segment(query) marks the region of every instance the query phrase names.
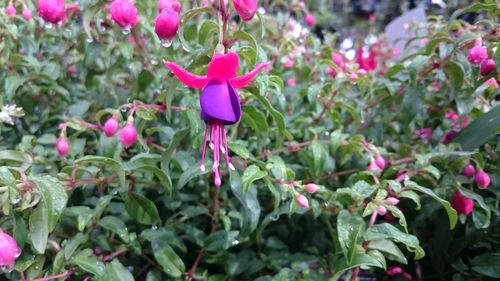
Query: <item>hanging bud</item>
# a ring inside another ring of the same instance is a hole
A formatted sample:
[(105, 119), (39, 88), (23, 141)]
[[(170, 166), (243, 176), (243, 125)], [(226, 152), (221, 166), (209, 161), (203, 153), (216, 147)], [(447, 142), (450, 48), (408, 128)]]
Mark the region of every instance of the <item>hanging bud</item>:
[(483, 76), (487, 76), (494, 71), (495, 71), (496, 67), (496, 64), (494, 60), (492, 59), (488, 59), (484, 61), (483, 61), (480, 66), (480, 74)]
[(393, 206), (397, 205), (400, 201), (400, 200), (394, 197), (389, 197), (385, 199), (385, 202), (389, 205)]
[(310, 28), (314, 27), (316, 23), (316, 19), (315, 18), (312, 14), (308, 13), (307, 13), (305, 17), (305, 21), (306, 25), (310, 27)]
[(30, 10), (26, 8), (22, 11), (22, 16), (24, 19), (28, 21), (29, 20), (32, 18), (32, 14)]
[(312, 194), (317, 192), (320, 188), (319, 186), (313, 183), (310, 183), (305, 185), (305, 189), (307, 192)]
[(386, 164), (385, 159), (380, 155), (379, 155), (374, 159), (375, 163), (379, 168), (383, 170), (385, 168)]
[(161, 13), (165, 11), (172, 11), (178, 13), (180, 13), (182, 9), (182, 5), (176, 0), (159, 0), (158, 3), (158, 12)]
[(464, 196), (463, 194), (458, 191), (456, 191), (456, 192), (452, 199), (451, 200), (451, 204), (454, 209), (460, 214), (469, 215), (473, 210), (474, 206), (474, 202), (473, 200), (469, 198)]
[(464, 167), (462, 172), (465, 176), (469, 178), (473, 178), (475, 173), (475, 169), (473, 165), (470, 164)]
[(303, 195), (299, 193), (296, 193), (295, 196), (296, 201), (300, 207), (307, 209), (309, 208), (309, 202), (307, 198)]
[(480, 189), (486, 189), (489, 185), (491, 181), (489, 176), (484, 170), (480, 169), (478, 169), (478, 171), (476, 175), (476, 183)]
[(173, 11), (169, 11), (167, 10), (158, 15), (155, 20), (155, 31), (158, 37), (162, 40), (171, 40), (176, 34), (179, 27), (179, 18), (177, 13)]
[(16, 15), (16, 11), (15, 7), (11, 4), (9, 5), (5, 8), (5, 12), (7, 15), (12, 17)]
[(47, 22), (54, 24), (58, 24), (64, 20), (65, 16), (65, 4), (64, 0), (39, 0), (37, 9), (39, 16)]
[(130, 31), (138, 22), (138, 13), (136, 8), (134, 4), (129, 0), (114, 0), (110, 5), (110, 13), (112, 20), (125, 30)]
[(56, 149), (58, 153), (61, 157), (64, 157), (68, 153), (70, 148), (69, 143), (66, 137), (61, 137), (57, 139), (56, 144)]
[(253, 18), (257, 11), (258, 7), (257, 0), (233, 0), (233, 3), (236, 11), (241, 18), (245, 21), (249, 21)]
[(380, 168), (376, 163), (374, 160), (372, 160), (369, 165), (368, 167), (368, 171), (376, 171), (380, 170)]
[(136, 142), (138, 137), (137, 132), (134, 126), (133, 121), (129, 121), (122, 129), (119, 136), (120, 143), (121, 141), (125, 148), (129, 148), (131, 146)]
[(487, 49), (483, 46), (481, 41), (477, 41), (474, 46), (470, 49), (469, 49), (467, 57), (468, 61), (472, 64), (478, 65), (488, 58)]
[(19, 248), (15, 239), (9, 235), (5, 233), (0, 229), (0, 267), (13, 268), (15, 263), (15, 259), (21, 255), (21, 249)]
[(102, 129), (107, 137), (112, 137), (115, 135), (119, 128), (119, 124), (117, 118), (114, 116), (112, 116), (106, 121)]
[(387, 208), (383, 206), (378, 206), (376, 210), (376, 211), (378, 214), (378, 215), (382, 216), (386, 214), (387, 212)]

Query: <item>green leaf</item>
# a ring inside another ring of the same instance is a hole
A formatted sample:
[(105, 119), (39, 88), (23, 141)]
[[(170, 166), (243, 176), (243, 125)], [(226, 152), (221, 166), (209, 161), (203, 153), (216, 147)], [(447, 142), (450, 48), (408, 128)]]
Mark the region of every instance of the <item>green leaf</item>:
[(493, 278), (500, 278), (500, 253), (490, 253), (477, 256), (471, 261), (472, 269), (479, 274)]
[(105, 272), (105, 266), (102, 262), (95, 258), (82, 255), (78, 255), (76, 256), (70, 260), (70, 263), (73, 264), (77, 266), (82, 270), (86, 272), (90, 273), (96, 276), (103, 276)]
[(39, 204), (35, 210), (31, 214), (29, 218), (29, 227), (32, 244), (35, 250), (39, 253), (44, 254), (47, 244), (49, 232), (48, 228), (49, 224), (48, 219), (49, 216), (46, 204)]
[(349, 213), (347, 210), (342, 210), (339, 214), (337, 218), (337, 227), (338, 239), (344, 255), (347, 266), (353, 263), (358, 250), (358, 242), (360, 242), (364, 232), (365, 226), (364, 220), (360, 217), (354, 214)]
[(154, 256), (156, 260), (160, 265), (163, 271), (170, 276), (175, 277), (180, 277), (185, 270), (185, 265), (181, 259), (170, 246), (165, 244), (155, 245), (154, 244), (153, 249)]
[(442, 199), (438, 196), (430, 189), (421, 186), (414, 182), (410, 181), (405, 181), (405, 186), (410, 189), (415, 190), (430, 196), (437, 201), (444, 207), (446, 212), (447, 212), (450, 224), (450, 229), (454, 229), (456, 225), (458, 218), (456, 210), (453, 209), (448, 201)]
[(247, 192), (251, 184), (255, 181), (263, 178), (267, 176), (267, 172), (261, 170), (258, 166), (254, 165), (250, 165), (250, 166), (246, 168), (243, 174), (242, 179), (243, 188), (243, 192)]
[(470, 13), (482, 10), (490, 10), (495, 11), (495, 9), (498, 9), (497, 4), (493, 3), (489, 3), (489, 4), (477, 2), (473, 4), (462, 9), (456, 10), (452, 15), (449, 20), (450, 24), (456, 19), (460, 16), (467, 13)]
[(460, 131), (453, 141), (461, 144), (463, 150), (468, 151), (473, 151), (485, 143), (496, 135), (497, 131), (500, 126), (500, 105), (497, 105), (487, 113), (483, 114), (475, 120), (464, 129)]
[(159, 180), (167, 195), (171, 195), (172, 193), (172, 183), (171, 179), (164, 171), (159, 168), (152, 165), (151, 165), (138, 162), (129, 163), (131, 162), (123, 164), (123, 167), (126, 172), (135, 171), (142, 171), (151, 173), (155, 175)]
[(99, 225), (108, 230), (117, 234), (120, 239), (125, 243), (129, 243), (130, 241), (129, 233), (126, 227), (126, 226), (122, 220), (116, 217), (112, 216), (106, 216), (108, 217), (101, 218), (98, 223)]
[(395, 243), (389, 240), (385, 239), (377, 239), (379, 240), (374, 240), (369, 242), (368, 247), (369, 249), (373, 249), (378, 250), (384, 253), (386, 257), (392, 260), (396, 261), (400, 263), (407, 264), (407, 260), (403, 253), (397, 246)]
[(259, 110), (254, 106), (250, 105), (247, 105), (242, 107), (243, 113), (242, 117), (244, 122), (248, 124), (252, 129), (258, 132), (266, 132), (270, 129), (267, 122), (266, 117), (263, 112)]
[(393, 241), (405, 244), (408, 250), (415, 253), (415, 259), (424, 258), (425, 254), (424, 250), (420, 247), (418, 238), (416, 236), (402, 232), (397, 228), (390, 224), (385, 223), (374, 225), (368, 228), (365, 234), (365, 239), (368, 241), (383, 239), (387, 239)]
[(75, 161), (75, 164), (83, 164), (92, 163), (99, 164), (103, 166), (108, 167), (114, 171), (118, 175), (119, 181), (122, 187), (122, 189), (126, 189), (127, 187), (126, 179), (126, 175), (121, 163), (118, 161), (111, 158), (99, 156), (85, 156)]
[(187, 21), (191, 18), (199, 14), (206, 12), (208, 13), (213, 11), (213, 10), (212, 6), (208, 5), (203, 7), (192, 9), (185, 13), (181, 18), (179, 23), (178, 36), (182, 46), (183, 47), (185, 51), (190, 52), (192, 51), (189, 46), (189, 45), (186, 40), (184, 35), (184, 31)]
[(266, 97), (260, 95), (258, 92), (254, 91), (250, 91), (255, 99), (257, 99), (270, 113), (276, 123), (278, 127), (278, 129), (283, 135), (287, 135), (285, 121), (284, 117), (281, 112), (280, 112), (274, 108)]
[(452, 61), (448, 61), (444, 64), (443, 69), (447, 77), (450, 82), (453, 89), (457, 90), (461, 89), (462, 86), (464, 81), (464, 76), (465, 76), (463, 68), (458, 64)]
[(161, 221), (158, 211), (154, 203), (145, 197), (139, 194), (135, 193), (122, 193), (121, 195), (125, 203), (125, 208), (130, 216), (135, 219), (139, 223), (147, 225), (151, 225), (160, 223)]
[(420, 210), (421, 206), (420, 199), (419, 195), (415, 192), (410, 190), (406, 190), (399, 193), (398, 196), (400, 198), (407, 198), (413, 201), (417, 206), (416, 205), (416, 210)]
[(358, 254), (353, 257), (351, 264), (347, 264), (345, 259), (341, 258), (336, 261), (333, 266), (335, 273), (331, 280), (336, 281), (347, 271), (355, 268), (360, 266), (371, 267), (375, 267), (384, 268), (383, 264), (382, 264), (376, 259), (366, 254)]
[(133, 276), (122, 264), (121, 262), (116, 259), (115, 259), (111, 261), (111, 262), (107, 264), (106, 269), (106, 277), (108, 277), (110, 281), (111, 280), (129, 281), (133, 281), (135, 280)]
[(157, 113), (156, 109), (152, 108), (138, 108), (136, 112), (137, 116), (142, 119), (147, 121), (151, 121), (156, 120), (156, 113)]
[(10, 100), (14, 98), (15, 93), (19, 87), (25, 83), (27, 79), (27, 77), (18, 76), (16, 75), (11, 75), (13, 76), (8, 76), (5, 80), (4, 87), (6, 98)]
[(64, 256), (66, 260), (69, 260), (73, 255), (79, 246), (88, 240), (88, 235), (83, 233), (77, 233), (74, 237), (67, 241), (64, 247)]

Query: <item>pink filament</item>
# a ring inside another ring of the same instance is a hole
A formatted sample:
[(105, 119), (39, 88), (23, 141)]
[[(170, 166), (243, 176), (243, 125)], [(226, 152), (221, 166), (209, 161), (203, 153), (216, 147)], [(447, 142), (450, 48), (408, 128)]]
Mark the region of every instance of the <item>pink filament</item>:
[(221, 181), (219, 168), (220, 162), (220, 153), (225, 154), (225, 161), (230, 169), (234, 170), (234, 168), (230, 161), (228, 146), (227, 141), (227, 132), (223, 123), (214, 122), (212, 123), (207, 123), (206, 126), (203, 141), (203, 147), (202, 154), (200, 162), (200, 168), (204, 171), (204, 164), (207, 148), (206, 149), (207, 144), (206, 143), (209, 137), (209, 145), (213, 152), (213, 165), (212, 170), (214, 174), (214, 182), (215, 186), (219, 187), (221, 185)]
[[(202, 155), (200, 162), (200, 167), (204, 167), (204, 163), (206, 151), (206, 145), (207, 137), (210, 126), (207, 123), (205, 130), (203, 142), (203, 146)], [(202, 170), (204, 170), (203, 168)]]

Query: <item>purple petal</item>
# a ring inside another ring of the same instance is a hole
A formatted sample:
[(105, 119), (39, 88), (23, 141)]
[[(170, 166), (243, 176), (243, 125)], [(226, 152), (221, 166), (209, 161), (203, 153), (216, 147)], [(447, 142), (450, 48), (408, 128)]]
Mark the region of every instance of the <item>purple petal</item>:
[(239, 121), (241, 114), (241, 109), (238, 94), (232, 85), (227, 81), (215, 79), (211, 79), (202, 91), (200, 99), (200, 105), (202, 109), (201, 116), (202, 119), (207, 122), (218, 121), (222, 122), (227, 125), (233, 124)]

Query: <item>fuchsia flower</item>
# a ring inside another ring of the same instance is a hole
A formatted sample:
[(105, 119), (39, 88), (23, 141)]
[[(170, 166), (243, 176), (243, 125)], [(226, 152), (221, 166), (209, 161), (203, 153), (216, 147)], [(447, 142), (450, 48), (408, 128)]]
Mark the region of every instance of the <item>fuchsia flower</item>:
[(258, 7), (257, 0), (233, 0), (233, 3), (236, 11), (241, 18), (245, 21), (250, 21), (255, 15), (257, 11)]
[(56, 149), (59, 155), (63, 157), (68, 153), (70, 148), (69, 143), (66, 137), (61, 137), (56, 140)]
[(499, 86), (495, 78), (491, 78), (489, 79), (483, 83), (487, 85), (488, 85), (493, 88), (496, 89), (499, 87)]
[(11, 4), (9, 5), (5, 8), (6, 15), (7, 14), (9, 16), (14, 16), (16, 15), (16, 11), (15, 7)]
[(378, 166), (374, 160), (372, 160), (368, 166), (368, 171), (377, 171), (381, 170), (379, 166)]
[(313, 194), (311, 193), (316, 193), (320, 188), (319, 186), (313, 183), (310, 183), (305, 185), (305, 189), (307, 192)]
[(389, 197), (385, 199), (385, 202), (389, 205), (393, 206), (397, 205), (400, 201), (400, 200), (394, 197)]
[(387, 213), (387, 208), (383, 206), (378, 206), (376, 209), (376, 213), (377, 211), (378, 215), (383, 216)]
[(307, 13), (305, 17), (305, 21), (306, 25), (310, 27), (310, 28), (314, 27), (316, 23), (316, 19), (315, 18), (312, 14), (308, 13)]
[(241, 114), (241, 108), (238, 94), (236, 90), (247, 86), (261, 70), (269, 64), (268, 62), (259, 64), (250, 72), (240, 76), (236, 76), (239, 64), (239, 57), (237, 53), (231, 51), (226, 54), (222, 54), (218, 53), (214, 54), (207, 68), (206, 75), (197, 75), (189, 72), (174, 63), (169, 61), (165, 61), (165, 65), (176, 75), (179, 80), (189, 87), (198, 89), (202, 87), (202, 93), (200, 97), (201, 117), (206, 123), (200, 169), (205, 170), (204, 160), (206, 151), (206, 142), (209, 135), (209, 146), (213, 151), (213, 171), (215, 175), (215, 184), (217, 187), (221, 185), (221, 181), (218, 166), (219, 168), (220, 155), (219, 151), (225, 154), (225, 161), (229, 168), (234, 170), (234, 166), (230, 162), (228, 146), (227, 146), (225, 125), (231, 125), (236, 123), (240, 120)]
[(65, 12), (65, 0), (39, 0), (37, 9), (39, 16), (43, 18), (47, 22), (54, 24), (57, 24), (63, 21), (66, 17)]
[(482, 76), (486, 76), (493, 72), (496, 68), (496, 64), (494, 60), (492, 59), (487, 59), (480, 64), (480, 73)]
[(294, 78), (291, 78), (287, 79), (287, 84), (289, 87), (293, 87), (296, 86), (296, 80)]
[(129, 121), (122, 129), (119, 136), (119, 141), (123, 144), (125, 148), (129, 148), (131, 146), (136, 142), (138, 137), (137, 132), (134, 126), (133, 121)]
[(303, 195), (299, 193), (296, 193), (295, 196), (296, 201), (299, 206), (305, 209), (308, 209), (309, 207), (309, 202), (307, 198)]
[(451, 111), (450, 112), (446, 112), (445, 114), (445, 118), (450, 119), (456, 122), (457, 120), (458, 122), (459, 117), (455, 112)]
[(377, 53), (373, 48), (370, 48), (368, 52), (366, 51), (362, 48), (358, 48), (356, 51), (356, 61), (359, 65), (360, 69), (364, 69), (366, 71), (370, 71), (376, 69), (377, 65), (376, 59)]
[(69, 66), (67, 69), (68, 74), (73, 75), (75, 75), (77, 72), (77, 68), (74, 66)]
[(119, 124), (117, 118), (114, 116), (113, 116), (108, 119), (107, 120), (102, 128), (104, 132), (107, 137), (112, 137), (115, 135), (119, 128)]
[(30, 20), (32, 18), (32, 14), (30, 10), (25, 8), (26, 9), (23, 9), (22, 13), (22, 17), (26, 20)]
[(179, 13), (182, 9), (182, 5), (176, 0), (159, 0), (158, 3), (158, 11), (161, 13), (165, 11), (173, 11), (177, 13)]
[(179, 27), (179, 18), (178, 13), (172, 10), (166, 10), (157, 16), (155, 20), (155, 31), (158, 37), (162, 40), (171, 40), (176, 34)]
[(5, 233), (0, 229), (0, 267), (13, 268), (15, 263), (15, 259), (21, 255), (21, 249), (19, 248), (15, 239), (9, 235)]
[(474, 206), (474, 202), (473, 200), (469, 198), (464, 196), (463, 194), (458, 191), (456, 191), (456, 192), (451, 200), (451, 204), (454, 209), (460, 214), (468, 215), (473, 212)]
[(129, 30), (133, 28), (138, 22), (138, 14), (137, 9), (134, 4), (129, 0), (114, 0), (110, 5), (110, 13), (112, 20), (116, 23), (122, 28)]
[(379, 155), (374, 159), (375, 163), (379, 168), (383, 170), (385, 168), (386, 164), (385, 159), (380, 155)]
[(387, 271), (386, 269), (386, 274), (389, 276), (394, 276), (400, 274), (406, 279), (408, 280), (412, 280), (413, 279), (411, 275), (403, 270), (402, 268), (397, 266), (392, 266), (394, 267), (390, 267)]
[(475, 180), (476, 180), (476, 183), (480, 189), (486, 189), (490, 184), (491, 180), (489, 176), (484, 170), (480, 169), (478, 169)]
[(478, 65), (488, 58), (488, 56), (487, 49), (485, 48), (480, 40), (479, 39), (471, 49), (469, 49), (467, 57), (468, 61), (472, 64)]
[(464, 167), (462, 172), (465, 176), (469, 178), (473, 178), (475, 173), (475, 169), (473, 165), (470, 164)]

